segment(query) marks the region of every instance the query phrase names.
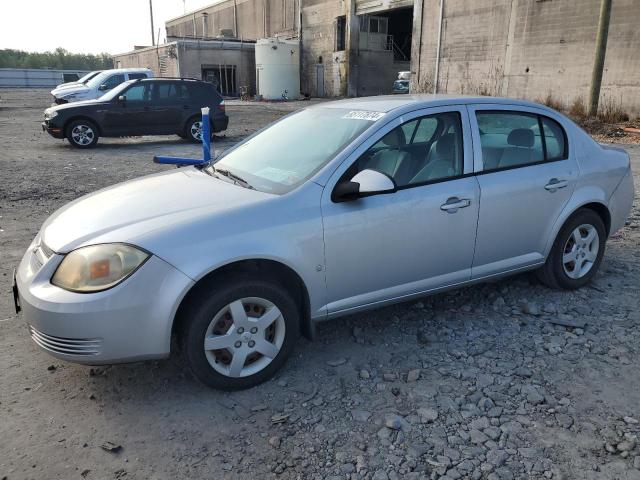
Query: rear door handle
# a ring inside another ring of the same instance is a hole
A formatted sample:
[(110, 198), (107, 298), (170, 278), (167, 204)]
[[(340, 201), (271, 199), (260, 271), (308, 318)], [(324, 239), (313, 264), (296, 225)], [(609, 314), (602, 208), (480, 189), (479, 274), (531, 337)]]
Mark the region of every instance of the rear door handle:
[(460, 199), (457, 197), (449, 197), (445, 203), (440, 206), (440, 209), (448, 213), (456, 213), (460, 208), (464, 208), (468, 207), (471, 203), (470, 199), (465, 199), (467, 198)]
[(190, 105), (183, 105), (183, 109), (187, 110), (191, 108)]
[(568, 185), (568, 181), (564, 180), (560, 180), (556, 178), (552, 178), (549, 182), (544, 188), (549, 191), (554, 191), (558, 189), (567, 187)]

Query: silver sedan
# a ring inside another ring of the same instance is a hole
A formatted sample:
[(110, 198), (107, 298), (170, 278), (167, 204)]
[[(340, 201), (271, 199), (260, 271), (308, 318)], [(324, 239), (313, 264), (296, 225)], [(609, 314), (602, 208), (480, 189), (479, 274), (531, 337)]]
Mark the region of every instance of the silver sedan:
[(298, 111), (248, 138), (206, 166), (175, 169), (106, 188), (64, 206), (47, 220), (17, 268), (14, 293), (35, 342), (55, 357), (89, 365), (168, 357), (172, 338), (176, 336), (190, 370), (201, 382), (220, 389), (247, 388), (267, 379), (282, 366), (301, 333), (313, 339), (316, 322), (518, 272), (534, 270), (541, 281), (552, 288), (577, 289), (592, 280), (603, 258), (606, 239), (623, 226), (632, 205), (633, 183), (628, 154), (622, 150), (599, 145), (567, 118), (544, 106), (517, 100), (485, 97), (407, 96), (350, 99), (322, 104)]

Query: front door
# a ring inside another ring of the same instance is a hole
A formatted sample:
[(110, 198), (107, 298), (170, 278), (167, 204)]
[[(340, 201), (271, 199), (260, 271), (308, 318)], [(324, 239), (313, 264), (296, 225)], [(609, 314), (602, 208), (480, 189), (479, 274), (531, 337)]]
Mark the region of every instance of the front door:
[(573, 153), (569, 148), (566, 134), (560, 124), (548, 116), (547, 112), (533, 108), (522, 111), (514, 111), (505, 106), (481, 106), (469, 107), (474, 133), (474, 145), (480, 146), (476, 151), (476, 170), (481, 192), (481, 197), (476, 250), (473, 267), (473, 279), (535, 265), (544, 262), (544, 256), (554, 225), (571, 196), (578, 176), (578, 167)]
[(104, 113), (103, 128), (106, 135), (117, 136), (142, 135), (154, 133), (154, 125), (155, 121), (151, 107), (151, 86), (150, 82), (136, 83), (120, 94), (125, 100), (113, 99), (111, 107)]
[[(467, 110), (448, 107), (422, 110), (395, 120), (381, 132), (363, 144), (338, 169), (325, 188), (322, 200), (325, 243), (328, 314), (351, 311), (470, 280), (474, 248), (479, 200), (479, 187), (475, 177), (464, 175), (471, 172), (473, 163)], [(394, 193), (377, 195), (337, 203), (332, 200), (331, 194), (336, 184), (350, 179), (364, 169), (378, 170), (394, 179), (398, 189)]]

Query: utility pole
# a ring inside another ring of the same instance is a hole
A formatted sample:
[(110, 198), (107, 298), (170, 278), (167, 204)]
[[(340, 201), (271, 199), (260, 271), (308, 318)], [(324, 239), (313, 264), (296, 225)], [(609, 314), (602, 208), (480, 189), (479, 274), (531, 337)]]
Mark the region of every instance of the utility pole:
[(607, 42), (610, 19), (612, 0), (601, 0), (601, 4), (598, 28), (596, 40), (596, 50), (589, 99), (588, 115), (592, 117), (597, 115), (601, 85), (605, 60)]
[(150, 17), (151, 27), (151, 32), (152, 46), (155, 46), (155, 39), (154, 28), (153, 15), (153, 11), (152, 0), (149, 0)]

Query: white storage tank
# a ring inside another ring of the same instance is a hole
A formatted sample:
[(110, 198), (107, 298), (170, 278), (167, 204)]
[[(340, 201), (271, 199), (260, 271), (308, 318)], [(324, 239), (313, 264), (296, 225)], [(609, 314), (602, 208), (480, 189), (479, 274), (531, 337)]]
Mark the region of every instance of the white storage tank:
[(276, 38), (258, 39), (255, 46), (256, 76), (257, 93), (265, 99), (272, 100), (300, 99), (299, 49), (299, 44), (297, 40), (284, 40)]

